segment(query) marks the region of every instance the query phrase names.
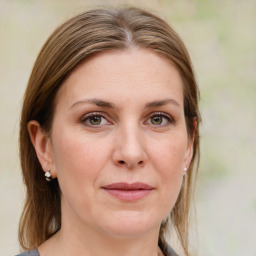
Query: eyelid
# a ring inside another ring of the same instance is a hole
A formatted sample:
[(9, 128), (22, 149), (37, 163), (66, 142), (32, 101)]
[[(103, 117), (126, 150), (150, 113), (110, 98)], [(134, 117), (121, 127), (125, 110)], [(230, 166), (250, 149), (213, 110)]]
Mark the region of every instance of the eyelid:
[[(156, 116), (160, 116), (166, 118), (170, 125), (171, 124), (175, 124), (175, 120), (174, 119), (171, 115), (164, 112), (153, 112), (151, 113), (147, 116), (146, 123), (151, 117)], [(161, 126), (167, 126), (165, 125), (158, 125)], [(154, 126), (156, 126), (155, 124)]]
[(82, 116), (81, 121), (83, 123), (89, 118), (95, 116), (100, 116), (105, 119), (106, 119), (109, 124), (98, 125), (94, 125), (86, 124), (86, 126), (93, 127), (100, 127), (111, 124), (113, 123), (108, 120), (110, 119), (104, 112), (100, 112), (96, 111), (97, 112), (90, 112)]

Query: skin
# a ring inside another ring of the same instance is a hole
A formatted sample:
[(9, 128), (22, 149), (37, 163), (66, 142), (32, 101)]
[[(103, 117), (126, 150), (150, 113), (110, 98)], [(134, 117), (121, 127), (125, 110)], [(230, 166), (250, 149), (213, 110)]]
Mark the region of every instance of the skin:
[[(56, 105), (52, 127), (50, 134), (45, 133), (36, 121), (31, 121), (28, 125), (28, 129), (42, 167), (46, 171), (50, 168), (53, 178), (58, 178), (62, 194), (61, 204), (62, 210), (62, 226), (59, 232), (39, 247), (40, 256), (57, 255), (139, 255), (158, 256), (158, 235), (161, 222), (171, 211), (179, 194), (183, 178), (184, 168), (189, 166), (192, 155), (192, 142), (187, 135), (183, 104), (183, 87), (181, 78), (176, 68), (164, 58), (149, 50), (137, 49), (132, 48), (124, 51), (109, 51), (93, 57), (78, 66), (64, 82), (57, 94)], [(114, 197), (104, 190), (104, 186), (117, 182), (125, 182), (129, 183), (140, 182), (146, 183), (153, 188), (149, 194), (141, 199), (130, 202), (124, 201)]]

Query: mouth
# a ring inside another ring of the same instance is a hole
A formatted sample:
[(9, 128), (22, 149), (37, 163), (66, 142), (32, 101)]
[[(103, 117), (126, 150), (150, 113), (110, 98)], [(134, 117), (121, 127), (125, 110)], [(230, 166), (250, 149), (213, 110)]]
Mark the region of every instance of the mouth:
[(139, 182), (130, 184), (128, 183), (121, 182), (119, 183), (115, 183), (107, 185), (102, 187), (108, 194), (122, 201), (131, 202), (140, 200), (149, 195), (154, 189), (153, 187), (147, 184)]

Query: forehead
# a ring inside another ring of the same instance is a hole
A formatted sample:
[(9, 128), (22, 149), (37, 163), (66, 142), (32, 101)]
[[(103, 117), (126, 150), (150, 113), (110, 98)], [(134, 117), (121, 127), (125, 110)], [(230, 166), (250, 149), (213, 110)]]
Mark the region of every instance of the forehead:
[(173, 97), (183, 105), (183, 85), (182, 80), (175, 66), (165, 58), (158, 54), (150, 50), (133, 48), (124, 51), (118, 50), (101, 53), (89, 58), (75, 68), (62, 85), (57, 94), (56, 103), (63, 101), (70, 104), (75, 100), (85, 96), (88, 97), (113, 98), (117, 96), (121, 102), (130, 100), (134, 98), (141, 101), (154, 100), (153, 98), (162, 98), (167, 94)]

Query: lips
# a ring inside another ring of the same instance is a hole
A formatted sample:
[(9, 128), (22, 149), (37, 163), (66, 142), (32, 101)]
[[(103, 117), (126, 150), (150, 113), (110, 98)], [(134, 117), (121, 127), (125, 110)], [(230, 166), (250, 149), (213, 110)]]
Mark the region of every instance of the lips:
[(147, 184), (139, 182), (130, 184), (128, 183), (120, 182), (122, 183), (115, 183), (107, 185), (103, 187), (102, 188), (110, 195), (122, 201), (133, 202), (133, 201), (137, 201), (149, 195), (154, 189), (153, 187)]

